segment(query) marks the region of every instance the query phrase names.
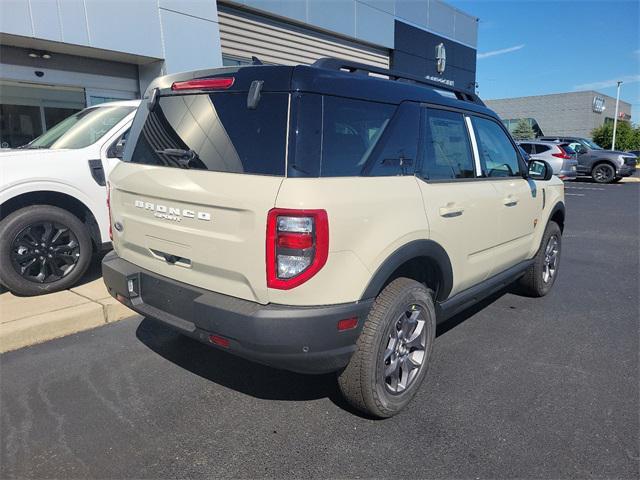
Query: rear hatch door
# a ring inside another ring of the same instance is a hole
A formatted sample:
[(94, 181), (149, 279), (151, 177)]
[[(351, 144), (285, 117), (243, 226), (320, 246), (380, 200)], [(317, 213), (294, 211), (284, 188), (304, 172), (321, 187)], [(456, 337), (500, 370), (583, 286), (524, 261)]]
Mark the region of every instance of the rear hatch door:
[(262, 92), (259, 103), (253, 108), (247, 108), (247, 92), (224, 91), (208, 92), (197, 91), (158, 97), (152, 112), (143, 104), (134, 125), (125, 154), (125, 161), (116, 167), (110, 177), (111, 191), (112, 223), (120, 222), (120, 229), (114, 228), (114, 246), (119, 256), (145, 269), (197, 287), (261, 303), (268, 303), (265, 267), (265, 237), (267, 213), (274, 205), (285, 171), (289, 94), (285, 92)]

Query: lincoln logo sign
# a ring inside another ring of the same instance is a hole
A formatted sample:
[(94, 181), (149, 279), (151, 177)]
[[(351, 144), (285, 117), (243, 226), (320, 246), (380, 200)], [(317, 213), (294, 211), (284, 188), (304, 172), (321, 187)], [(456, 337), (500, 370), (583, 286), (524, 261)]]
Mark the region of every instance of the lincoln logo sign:
[(446, 50), (444, 44), (440, 42), (435, 48), (436, 67), (438, 74), (444, 73), (446, 66)]
[(206, 221), (211, 221), (211, 214), (206, 212), (201, 212), (188, 209), (182, 209), (173, 207), (169, 207), (165, 205), (151, 203), (140, 200), (134, 200), (134, 206), (136, 207), (153, 212), (155, 217), (178, 222), (182, 221), (182, 218), (191, 218)]

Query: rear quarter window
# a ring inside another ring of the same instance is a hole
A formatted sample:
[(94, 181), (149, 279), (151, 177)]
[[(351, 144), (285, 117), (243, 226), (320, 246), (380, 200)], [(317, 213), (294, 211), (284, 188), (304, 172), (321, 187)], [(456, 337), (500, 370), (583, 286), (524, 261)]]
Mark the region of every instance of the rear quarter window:
[(289, 154), (288, 175), (295, 177), (395, 176), (414, 173), (418, 148), (420, 115), (418, 105), (407, 103), (399, 106), (390, 104), (339, 97), (303, 93), (294, 95), (292, 102), (292, 121)]
[(359, 176), (363, 170), (370, 154), (387, 127), (395, 110), (395, 106), (358, 100), (335, 97), (325, 96), (323, 104), (323, 117), (322, 154), (320, 169), (320, 176)]

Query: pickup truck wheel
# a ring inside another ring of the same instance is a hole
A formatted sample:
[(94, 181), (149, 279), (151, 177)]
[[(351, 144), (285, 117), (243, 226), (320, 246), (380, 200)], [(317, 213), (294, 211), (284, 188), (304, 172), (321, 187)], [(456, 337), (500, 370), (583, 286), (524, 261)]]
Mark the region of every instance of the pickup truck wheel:
[(541, 245), (532, 263), (527, 270), (524, 276), (519, 281), (521, 287), (526, 295), (534, 297), (541, 297), (546, 295), (551, 289), (557, 277), (560, 261), (562, 240), (560, 227), (553, 221), (549, 221), (542, 239)]
[(357, 343), (357, 349), (346, 368), (338, 375), (338, 382), (343, 395), (352, 406), (370, 416), (382, 418), (390, 417), (401, 411), (411, 400), (419, 388), (426, 374), (435, 336), (436, 322), (434, 305), (431, 293), (423, 284), (407, 278), (398, 278), (389, 284), (377, 297), (365, 323)]
[(616, 172), (613, 166), (607, 163), (599, 163), (593, 167), (591, 174), (593, 179), (597, 183), (605, 184), (614, 182)]
[(89, 265), (92, 254), (92, 247), (89, 235), (83, 223), (74, 215), (67, 211), (57, 207), (46, 205), (33, 205), (15, 211), (0, 222), (0, 282), (15, 294), (29, 296), (58, 291), (72, 286), (84, 273)]

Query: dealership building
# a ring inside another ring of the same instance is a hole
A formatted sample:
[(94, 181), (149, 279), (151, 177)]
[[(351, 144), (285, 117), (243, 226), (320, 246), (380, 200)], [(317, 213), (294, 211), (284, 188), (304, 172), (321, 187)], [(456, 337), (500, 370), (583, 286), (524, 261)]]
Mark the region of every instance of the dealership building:
[(72, 113), (85, 107), (112, 100), (140, 98), (150, 81), (159, 75), (191, 70), (250, 63), (254, 55), (267, 64), (310, 64), (320, 57), (333, 56), (378, 66), (389, 67), (469, 90), (475, 86), (478, 19), (439, 0), (208, 0), (191, 1), (171, 0), (2, 0), (0, 8), (0, 140), (3, 146), (18, 146), (26, 143)]
[[(547, 135), (574, 136), (590, 138), (593, 130), (607, 123), (614, 121), (616, 99), (612, 97), (593, 91), (582, 91), (554, 94), (490, 100), (485, 101), (488, 107), (495, 110), (512, 133), (521, 118), (528, 122), (538, 136)], [(631, 121), (631, 104), (620, 100), (618, 112), (618, 120)]]

